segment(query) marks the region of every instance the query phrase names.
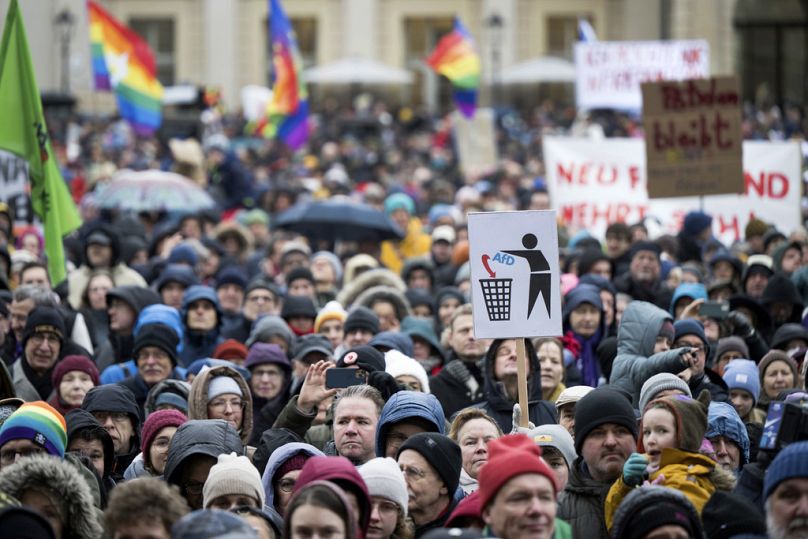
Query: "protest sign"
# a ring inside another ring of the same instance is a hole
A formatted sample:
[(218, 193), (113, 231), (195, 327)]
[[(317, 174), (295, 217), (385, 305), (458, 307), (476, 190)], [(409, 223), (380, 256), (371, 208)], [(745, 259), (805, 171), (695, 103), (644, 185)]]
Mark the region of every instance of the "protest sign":
[(718, 77), (708, 79), (643, 83), (642, 88), (647, 165), (647, 185), (649, 198), (693, 196), (744, 192), (744, 182), (742, 165), (741, 102), (737, 79), (733, 77)]
[(0, 149), (0, 200), (6, 203), (13, 212), (16, 224), (23, 224), (30, 223), (33, 217), (29, 192), (29, 179), (28, 164), (25, 159), (4, 150)]
[(493, 110), (489, 108), (477, 108), (472, 119), (467, 118), (457, 111), (453, 112), (451, 116), (460, 164), (464, 174), (474, 176), (484, 174), (496, 169), (498, 163), (494, 124), (495, 118)]
[(541, 336), (560, 336), (562, 332), (559, 286), (560, 281), (556, 217), (556, 211), (517, 211), (503, 212), (472, 213), (468, 215), (468, 223), (475, 338), (511, 338)]
[(627, 110), (638, 110), (642, 109), (641, 83), (649, 81), (694, 79), (709, 77), (709, 45), (704, 39), (683, 41), (612, 42), (576, 42), (574, 52), (576, 68), (576, 95), (577, 105), (579, 109), (612, 108)]
[[(553, 206), (572, 232), (585, 229), (597, 237), (603, 238), (607, 224), (619, 221), (635, 223), (645, 219), (653, 220), (660, 232), (676, 234), (686, 213), (700, 208), (699, 197), (648, 199), (646, 188), (645, 157), (644, 141), (636, 139), (611, 139), (599, 140), (559, 137), (544, 137), (544, 151), (547, 183)], [(703, 197), (703, 208), (713, 216), (713, 231), (716, 237), (727, 244), (743, 238), (745, 226), (753, 216), (774, 225), (787, 234), (801, 226), (800, 198), (801, 194), (801, 156), (799, 144), (792, 142), (769, 142), (743, 141), (744, 194), (735, 195), (714, 195)]]

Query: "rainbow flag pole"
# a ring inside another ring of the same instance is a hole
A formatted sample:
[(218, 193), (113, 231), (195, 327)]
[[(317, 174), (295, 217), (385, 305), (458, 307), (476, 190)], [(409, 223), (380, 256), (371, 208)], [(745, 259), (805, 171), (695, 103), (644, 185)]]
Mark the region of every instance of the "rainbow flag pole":
[(87, 0), (90, 25), (90, 35), (94, 81), (96, 90), (115, 91), (120, 116), (128, 121), (139, 135), (148, 136), (160, 127), (162, 119), (161, 111), (163, 88), (157, 77), (154, 57), (147, 43), (132, 30), (114, 18), (93, 0)]
[(448, 78), (454, 87), (454, 99), (457, 107), (466, 118), (473, 118), (475, 110), (481, 75), (481, 62), (473, 38), (457, 16), (454, 21), (453, 31), (441, 38), (433, 52), (426, 61), (432, 69)]

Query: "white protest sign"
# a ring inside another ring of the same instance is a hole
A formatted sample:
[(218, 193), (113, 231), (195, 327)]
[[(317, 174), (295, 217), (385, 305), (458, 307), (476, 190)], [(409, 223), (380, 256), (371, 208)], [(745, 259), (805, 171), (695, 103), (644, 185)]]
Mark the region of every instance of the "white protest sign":
[(470, 213), (468, 219), (474, 329), (476, 338), (514, 338), (562, 335), (562, 318), (559, 286), (560, 282), (556, 211), (516, 211), (502, 212)]
[[(630, 224), (649, 218), (657, 219), (663, 233), (677, 234), (686, 212), (701, 208), (698, 196), (648, 200), (646, 187), (645, 144), (641, 139), (609, 139), (594, 141), (589, 139), (558, 137), (544, 137), (544, 150), (547, 184), (553, 206), (573, 233), (584, 228), (597, 237), (603, 238), (607, 225), (620, 220)], [(715, 195), (702, 197), (705, 211), (713, 216), (713, 234), (726, 245), (743, 238), (745, 226), (753, 216), (774, 225), (787, 234), (801, 226), (801, 157), (799, 144), (792, 142), (771, 142), (743, 141), (744, 195)]]
[(29, 192), (29, 184), (28, 163), (23, 158), (4, 150), (0, 150), (0, 201), (6, 202), (14, 214), (16, 223), (20, 224), (31, 222), (32, 214)]
[(650, 81), (691, 79), (709, 77), (709, 44), (703, 40), (683, 41), (607, 42), (577, 42), (574, 50), (576, 70), (576, 98), (578, 109), (611, 108), (639, 111), (642, 107), (641, 83)]
[(489, 108), (477, 108), (473, 118), (469, 119), (456, 111), (451, 115), (460, 164), (465, 174), (474, 176), (490, 172), (496, 169), (498, 162), (497, 150), (494, 125), (495, 121), (494, 111)]

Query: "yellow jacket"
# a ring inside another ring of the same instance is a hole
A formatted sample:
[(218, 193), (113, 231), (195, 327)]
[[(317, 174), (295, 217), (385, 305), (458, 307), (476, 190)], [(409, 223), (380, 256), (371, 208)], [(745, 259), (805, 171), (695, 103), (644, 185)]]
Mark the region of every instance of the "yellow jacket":
[[(659, 470), (651, 474), (648, 479), (651, 483), (661, 475), (665, 478), (659, 485), (677, 490), (686, 496), (693, 504), (700, 516), (704, 506), (715, 491), (716, 487), (711, 476), (716, 469), (716, 463), (708, 457), (702, 454), (684, 451), (677, 449), (667, 448), (662, 451)], [(605, 503), (605, 518), (607, 529), (611, 530), (615, 513), (617, 508), (624, 498), (633, 488), (623, 483), (621, 475), (608, 492)]]
[(408, 224), (405, 237), (399, 241), (386, 241), (382, 242), (380, 259), (383, 265), (398, 275), (400, 275), (404, 262), (409, 258), (426, 255), (430, 252), (431, 244), (431, 236), (422, 231), (422, 222), (417, 218), (411, 218)]

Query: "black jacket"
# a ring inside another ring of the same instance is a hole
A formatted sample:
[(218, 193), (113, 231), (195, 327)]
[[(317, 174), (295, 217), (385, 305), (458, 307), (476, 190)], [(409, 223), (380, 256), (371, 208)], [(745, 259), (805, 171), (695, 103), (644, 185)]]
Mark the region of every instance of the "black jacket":
[(133, 392), (126, 387), (115, 384), (96, 386), (88, 391), (80, 408), (90, 413), (97, 412), (124, 412), (129, 416), (133, 427), (133, 433), (130, 439), (130, 449), (127, 454), (116, 455), (110, 476), (117, 482), (123, 481), (123, 474), (126, 469), (140, 452), (140, 439), (141, 421), (139, 408)]
[(669, 309), (673, 293), (671, 290), (667, 289), (661, 281), (657, 281), (653, 285), (649, 287), (641, 285), (633, 280), (629, 272), (614, 279), (614, 283), (617, 290), (632, 296), (633, 299), (652, 303), (665, 310)]
[(606, 527), (604, 510), (606, 497), (612, 483), (603, 483), (593, 480), (585, 468), (585, 464), (582, 457), (578, 457), (574, 463), (570, 472), (567, 487), (559, 495), (557, 518), (561, 519), (569, 523), (575, 538), (600, 539), (608, 539), (609, 535)]
[(443, 368), (437, 375), (430, 377), (429, 384), (431, 393), (437, 397), (443, 408), (445, 417), (450, 418), (459, 410), (480, 402), (484, 399), (483, 389), (484, 383), (482, 371), (477, 363), (463, 361), (458, 358), (453, 351), (449, 351), (446, 363)]
[(68, 448), (74, 438), (82, 431), (89, 430), (93, 432), (94, 436), (100, 438), (104, 453), (104, 475), (102, 479), (103, 485), (107, 493), (115, 486), (115, 482), (112, 477), (112, 473), (115, 459), (114, 448), (112, 439), (108, 433), (95, 418), (91, 413), (79, 408), (69, 411), (65, 416), (67, 431)]
[(221, 454), (227, 454), (234, 452), (238, 455), (244, 455), (244, 448), (239, 434), (234, 427), (225, 420), (217, 419), (210, 419), (206, 420), (191, 420), (180, 426), (172, 439), (164, 474), (164, 478), (168, 483), (178, 485), (181, 479), (182, 465), (186, 459), (194, 455), (205, 455), (216, 458)]

